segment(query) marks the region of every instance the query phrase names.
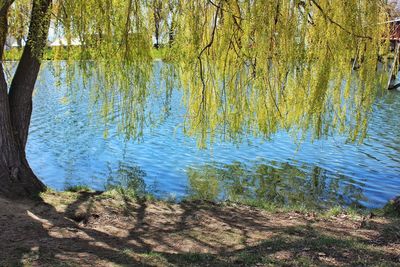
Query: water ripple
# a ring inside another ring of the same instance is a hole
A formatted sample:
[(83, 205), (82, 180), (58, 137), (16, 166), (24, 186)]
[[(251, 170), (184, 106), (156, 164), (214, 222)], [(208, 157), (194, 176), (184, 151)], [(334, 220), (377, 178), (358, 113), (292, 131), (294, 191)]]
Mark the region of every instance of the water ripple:
[[(145, 182), (161, 195), (173, 195), (181, 198), (200, 186), (206, 187), (210, 184), (203, 185), (200, 178), (204, 176), (211, 181), (215, 175), (227, 184), (236, 185), (220, 194), (227, 195), (241, 184), (247, 184), (253, 194), (276, 199), (282, 198), (303, 201), (312, 196), (320, 200), (352, 203), (357, 200), (359, 204), (369, 207), (380, 207), (393, 197), (400, 194), (400, 93), (392, 92), (380, 100), (374, 111), (370, 124), (368, 137), (363, 145), (347, 144), (345, 138), (338, 136), (314, 142), (307, 141), (299, 148), (286, 133), (278, 133), (270, 142), (248, 137), (247, 142), (237, 145), (222, 142), (207, 150), (199, 150), (194, 139), (184, 136), (182, 131), (183, 113), (179, 92), (173, 93), (171, 116), (162, 124), (153, 129), (145, 129), (145, 134), (142, 142), (126, 140), (118, 134), (116, 124), (108, 125), (109, 137), (104, 137), (105, 125), (98, 115), (89, 113), (89, 94), (82, 91), (79, 98), (74, 97), (65, 84), (56, 90), (51, 86), (53, 79), (50, 72), (44, 68), (42, 73), (46, 78), (41, 80), (38, 84), (34, 98), (34, 107), (27, 151), (28, 158), (34, 171), (47, 185), (60, 190), (67, 185), (85, 183), (96, 189), (104, 189), (107, 179), (117, 171), (122, 163), (126, 166), (137, 166), (146, 173)], [(285, 194), (290, 191), (297, 193), (297, 199)], [(300, 193), (300, 189), (313, 191)], [(267, 183), (269, 187), (262, 187), (262, 183)]]

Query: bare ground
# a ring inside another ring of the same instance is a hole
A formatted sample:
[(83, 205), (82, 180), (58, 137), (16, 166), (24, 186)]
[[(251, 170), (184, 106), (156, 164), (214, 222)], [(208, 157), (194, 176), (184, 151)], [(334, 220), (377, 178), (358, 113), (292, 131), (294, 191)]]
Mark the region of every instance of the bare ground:
[(203, 202), (185, 202), (178, 204), (163, 202), (139, 201), (134, 202), (123, 198), (111, 198), (94, 193), (83, 192), (79, 193), (47, 193), (43, 195), (44, 202), (13, 201), (0, 198), (0, 266), (322, 266), (400, 266), (400, 219), (353, 217), (345, 214), (329, 217), (324, 217), (311, 213), (287, 212), (268, 212), (240, 205), (221, 205)]

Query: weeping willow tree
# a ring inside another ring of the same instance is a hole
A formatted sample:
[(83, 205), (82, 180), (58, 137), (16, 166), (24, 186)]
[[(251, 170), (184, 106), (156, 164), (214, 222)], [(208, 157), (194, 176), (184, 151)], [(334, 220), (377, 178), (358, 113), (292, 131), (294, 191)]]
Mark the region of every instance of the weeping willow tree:
[[(107, 120), (110, 116), (119, 120), (122, 131), (128, 136), (137, 136), (143, 126), (145, 105), (148, 96), (153, 64), (151, 56), (154, 36), (168, 36), (167, 40), (159, 40), (166, 44), (167, 54), (184, 94), (184, 101), (187, 111), (184, 128), (188, 135), (195, 136), (201, 147), (221, 136), (235, 142), (249, 134), (268, 138), (282, 128), (300, 138), (310, 131), (315, 139), (337, 132), (349, 135), (350, 140), (359, 141), (365, 137), (369, 113), (375, 98), (387, 78), (378, 61), (388, 50), (387, 34), (388, 28), (383, 22), (387, 20), (386, 5), (383, 1), (371, 0), (362, 1), (298, 0), (281, 1), (271, 0), (159, 0), (155, 1), (137, 0), (0, 0), (0, 57), (3, 58), (3, 48), (7, 38), (21, 38), (26, 33), (27, 42), (14, 75), (7, 80), (1, 65), (0, 76), (0, 191), (3, 195), (14, 196), (33, 195), (44, 189), (44, 185), (36, 178), (25, 158), (25, 151), (32, 108), (32, 96), (51, 25), (55, 33), (67, 40), (68, 65), (79, 63), (79, 74), (91, 83), (94, 95), (102, 109), (102, 115)], [(77, 39), (80, 43), (78, 49), (72, 49), (71, 43)], [(9, 26), (9, 21), (20, 21)], [(96, 69), (87, 67), (94, 64)]]
[[(188, 133), (198, 136), (201, 145), (220, 134), (236, 140), (245, 134), (252, 134), (267, 137), (283, 128), (302, 134), (311, 129), (314, 137), (319, 138), (336, 130), (348, 134), (351, 140), (361, 140), (365, 135), (369, 111), (381, 84), (387, 79), (384, 73), (378, 73), (378, 55), (386, 52), (387, 44), (383, 39), (387, 25), (381, 23), (385, 18), (380, 1), (314, 1), (191, 1), (185, 4), (181, 17), (179, 33), (176, 39), (176, 54), (180, 55), (179, 62), (183, 62), (181, 75), (186, 93), (185, 103), (189, 108), (187, 127)], [(357, 64), (358, 72), (352, 71)]]

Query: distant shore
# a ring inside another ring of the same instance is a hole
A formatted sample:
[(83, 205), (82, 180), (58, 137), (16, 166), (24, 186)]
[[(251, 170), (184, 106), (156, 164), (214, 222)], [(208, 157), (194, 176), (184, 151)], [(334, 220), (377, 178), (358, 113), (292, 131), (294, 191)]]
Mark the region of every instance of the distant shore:
[[(79, 60), (83, 59), (90, 60), (90, 56), (80, 54), (82, 51), (79, 46), (67, 47), (60, 46), (56, 47), (47, 47), (44, 51), (43, 60)], [(13, 48), (5, 51), (3, 61), (19, 61), (23, 52), (23, 48)], [(150, 52), (151, 57), (155, 60), (166, 59), (166, 48), (161, 48), (157, 49), (153, 47)]]

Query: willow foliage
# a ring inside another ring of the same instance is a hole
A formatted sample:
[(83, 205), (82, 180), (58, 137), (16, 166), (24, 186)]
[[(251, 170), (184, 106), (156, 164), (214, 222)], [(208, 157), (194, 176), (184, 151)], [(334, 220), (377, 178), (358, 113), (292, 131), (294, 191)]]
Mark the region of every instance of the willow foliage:
[[(179, 80), (187, 112), (184, 128), (186, 133), (197, 138), (201, 146), (222, 136), (232, 141), (240, 141), (241, 137), (249, 134), (261, 137), (268, 138), (282, 128), (301, 138), (311, 131), (313, 138), (321, 138), (337, 131), (348, 136), (350, 140), (362, 140), (366, 134), (368, 117), (377, 94), (387, 82), (386, 62), (383, 56), (388, 52), (387, 30), (385, 4), (379, 0), (350, 1), (316, 0), (146, 0), (58, 0), (53, 2), (52, 27), (69, 40), (79, 39), (82, 44), (78, 49), (67, 48), (70, 58), (82, 60), (80, 74), (93, 80), (94, 96), (101, 105), (105, 119), (112, 113), (120, 121), (121, 129), (129, 136), (139, 136), (146, 119), (144, 113), (149, 95), (149, 86), (154, 75), (151, 55), (155, 22), (162, 31), (162, 37), (170, 67), (168, 75)], [(10, 15), (13, 21), (23, 20), (26, 11), (18, 4), (27, 0), (16, 0)], [(25, 32), (27, 23), (22, 22), (12, 29), (11, 35)], [(88, 59), (95, 61), (95, 70), (88, 68)], [(154, 13), (155, 5), (158, 13)]]
[[(228, 134), (234, 141), (246, 132), (267, 137), (281, 128), (299, 130), (303, 133), (310, 129), (316, 139), (337, 129), (348, 134), (352, 140), (362, 139), (365, 135), (369, 111), (382, 82), (386, 79), (383, 73), (378, 73), (378, 54), (384, 54), (388, 45), (382, 40), (387, 26), (379, 23), (386, 19), (379, 1), (265, 1), (222, 1), (211, 4), (203, 1), (190, 1), (184, 7), (177, 44), (179, 51), (184, 51), (179, 61), (184, 63), (182, 74), (186, 96), (186, 102), (189, 109), (188, 133), (199, 135), (202, 141), (219, 133)], [(353, 71), (352, 59), (356, 59), (359, 70)]]

